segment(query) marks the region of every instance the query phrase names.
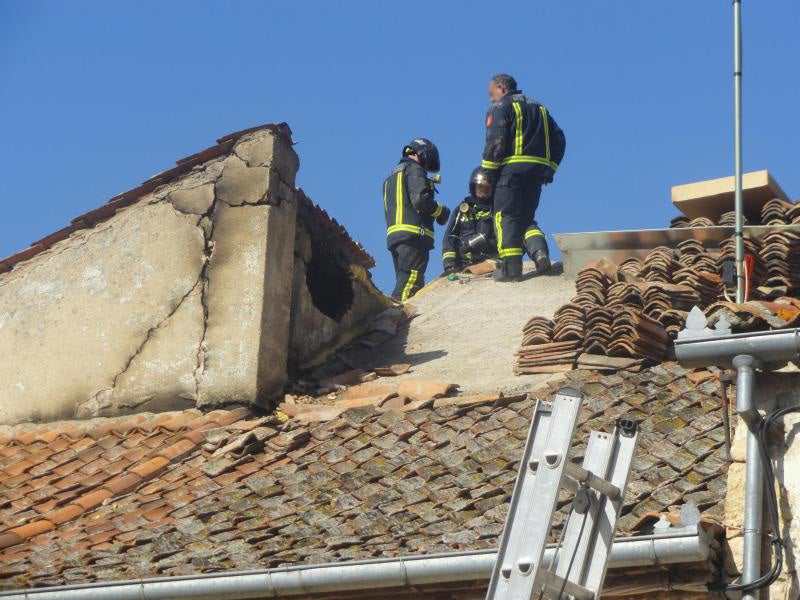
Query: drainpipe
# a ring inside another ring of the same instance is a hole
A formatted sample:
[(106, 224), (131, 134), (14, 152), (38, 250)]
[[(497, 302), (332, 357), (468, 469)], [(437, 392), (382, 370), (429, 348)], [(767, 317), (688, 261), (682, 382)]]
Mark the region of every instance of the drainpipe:
[[(741, 583), (747, 584), (759, 579), (761, 572), (761, 560), (763, 501), (764, 486), (762, 461), (759, 449), (757, 433), (761, 418), (754, 401), (754, 368), (771, 368), (785, 365), (788, 361), (800, 358), (800, 329), (783, 330), (738, 334), (731, 334), (724, 320), (717, 324), (717, 330), (709, 329), (702, 311), (695, 307), (687, 319), (687, 328), (680, 332), (675, 344), (676, 358), (685, 367), (702, 367), (715, 366), (735, 368), (737, 373), (737, 411), (748, 428), (746, 458), (743, 565)], [(742, 594), (744, 600), (755, 600), (760, 596), (758, 591)]]
[[(2, 600), (234, 600), (274, 598), (355, 592), (368, 590), (377, 596), (383, 590), (458, 582), (483, 581), (487, 584), (496, 561), (497, 551), (483, 551), (425, 555), (287, 567), (258, 571), (241, 571), (182, 577), (167, 577), (32, 589), (0, 593)], [(614, 568), (706, 561), (709, 556), (710, 535), (698, 525), (670, 530), (662, 534), (614, 539), (608, 565)], [(548, 567), (555, 553), (555, 545), (549, 545), (545, 552), (543, 566)]]
[[(732, 363), (737, 372), (737, 386), (736, 390), (737, 410), (748, 428), (746, 450), (745, 503), (743, 523), (744, 544), (743, 555), (742, 584), (748, 584), (759, 578), (761, 569), (761, 560), (764, 481), (762, 459), (760, 452), (757, 433), (761, 420), (753, 399), (754, 381), (754, 369), (758, 363), (751, 355), (738, 355), (733, 359)], [(760, 596), (758, 591), (742, 594), (742, 600), (755, 600)]]

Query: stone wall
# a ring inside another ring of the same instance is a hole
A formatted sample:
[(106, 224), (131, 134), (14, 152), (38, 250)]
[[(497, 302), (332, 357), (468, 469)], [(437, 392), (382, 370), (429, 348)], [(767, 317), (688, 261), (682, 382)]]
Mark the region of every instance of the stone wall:
[[(310, 310), (294, 254), (297, 213), (295, 178), (299, 163), (288, 138), (265, 128), (241, 136), (229, 152), (194, 167), (191, 171), (155, 189), (105, 221), (76, 232), (0, 277), (0, 424), (220, 405), (235, 402), (266, 404), (286, 382), (292, 306), (301, 311), (291, 330), (293, 353), (304, 358), (342, 334), (341, 329), (354, 325), (365, 311), (353, 310), (350, 316), (329, 322)], [(293, 290), (301, 294), (293, 305)]]
[[(761, 594), (762, 600), (800, 598), (800, 585), (797, 572), (797, 561), (800, 550), (800, 522), (792, 517), (800, 512), (800, 431), (800, 414), (790, 414), (785, 417), (783, 431), (776, 432), (771, 444), (771, 451), (776, 478), (776, 487), (783, 538), (786, 545), (782, 574), (776, 582)], [(725, 568), (729, 577), (735, 579), (740, 575), (742, 567), (745, 472), (747, 426), (739, 419), (732, 444), (732, 461), (728, 473), (728, 489), (725, 508), (725, 524), (727, 528), (726, 561)], [(787, 406), (800, 406), (800, 373), (792, 372), (784, 372), (760, 374), (756, 378), (755, 400), (762, 414)], [(762, 549), (762, 573), (769, 567), (771, 555), (769, 546), (765, 543)], [(771, 529), (764, 503), (764, 532)]]

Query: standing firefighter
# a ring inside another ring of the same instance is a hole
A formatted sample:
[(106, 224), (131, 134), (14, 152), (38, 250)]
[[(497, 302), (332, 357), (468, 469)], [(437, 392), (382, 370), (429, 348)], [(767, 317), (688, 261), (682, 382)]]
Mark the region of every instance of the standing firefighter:
[(416, 138), (404, 147), (401, 160), (384, 183), (383, 192), (385, 214), (387, 226), (387, 245), (392, 255), (396, 279), (392, 297), (398, 300), (405, 301), (416, 293), (423, 285), (430, 252), (434, 245), (433, 221), (443, 225), (447, 223), (450, 211), (443, 205), (434, 200), (434, 181), (426, 177), (426, 172), (437, 172), (440, 168), (438, 148), (426, 138)]
[(442, 247), (442, 254), (444, 273), (449, 274), (486, 259), (497, 257), (491, 203), (492, 185), (490, 180), (483, 169), (479, 167), (472, 172), (469, 185), (469, 194), (452, 213), (445, 232)]
[(495, 279), (502, 281), (518, 281), (522, 275), (522, 256), (525, 251), (534, 260), (538, 274), (550, 270), (550, 260), (546, 240), (535, 219), (535, 213), (539, 203), (542, 185), (551, 183), (565, 151), (565, 136), (545, 107), (522, 94), (512, 76), (503, 74), (494, 76), (488, 85), (491, 103), (486, 120), (486, 142), (481, 165), (495, 182), (494, 199), (494, 221), (501, 266), (495, 272)]

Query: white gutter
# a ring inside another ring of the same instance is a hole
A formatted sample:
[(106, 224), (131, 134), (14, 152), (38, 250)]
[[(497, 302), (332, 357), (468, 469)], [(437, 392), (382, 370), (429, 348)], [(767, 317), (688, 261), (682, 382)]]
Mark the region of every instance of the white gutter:
[[(285, 597), (365, 590), (377, 591), (383, 589), (458, 582), (489, 580), (498, 553), (489, 551), (436, 554), (312, 565), (301, 565), (258, 571), (242, 571), (183, 577), (171, 577), (107, 582), (14, 591), (0, 593), (2, 600), (175, 600), (189, 598), (196, 600), (238, 600)], [(704, 561), (708, 559), (710, 536), (699, 526), (671, 530), (663, 534), (615, 539), (608, 566), (615, 568)], [(546, 551), (543, 563), (546, 567), (553, 559), (554, 549), (551, 545)]]

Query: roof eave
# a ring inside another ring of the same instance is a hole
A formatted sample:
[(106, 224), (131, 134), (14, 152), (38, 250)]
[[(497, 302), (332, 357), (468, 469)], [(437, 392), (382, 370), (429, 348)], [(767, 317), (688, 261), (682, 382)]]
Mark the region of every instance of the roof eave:
[[(496, 550), (434, 554), (284, 567), (257, 571), (235, 571), (194, 576), (115, 581), (22, 590), (0, 593), (4, 600), (149, 600), (163, 600), (177, 598), (211, 599), (216, 598), (236, 599), (282, 597), (381, 590), (470, 581), (489, 581), (496, 558)], [(711, 535), (699, 525), (677, 529), (661, 534), (616, 538), (611, 552), (609, 568), (704, 562), (709, 559)], [(546, 551), (543, 563), (546, 567), (556, 550), (551, 545)]]

